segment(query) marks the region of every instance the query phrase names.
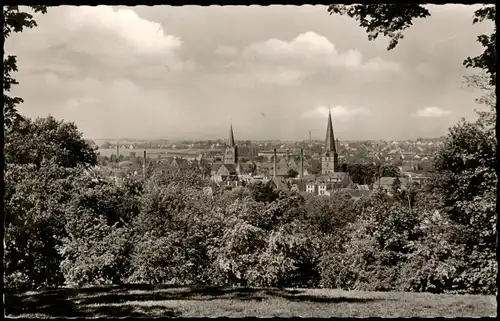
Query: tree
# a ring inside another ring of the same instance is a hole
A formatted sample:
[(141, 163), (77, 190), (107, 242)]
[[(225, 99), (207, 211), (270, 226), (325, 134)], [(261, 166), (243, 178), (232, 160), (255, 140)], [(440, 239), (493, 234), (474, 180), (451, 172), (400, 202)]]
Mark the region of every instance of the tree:
[[(10, 91), (13, 85), (17, 85), (18, 83), (11, 73), (17, 72), (17, 61), (15, 55), (8, 55), (3, 59), (4, 70), (3, 79), (4, 101), (3, 111), (5, 127), (10, 128), (22, 120), (22, 117), (18, 114), (16, 106), (24, 101), (19, 97), (12, 97), (5, 93)], [(4, 23), (3, 28), (4, 44), (13, 31), (14, 33), (22, 32), (25, 28), (32, 28), (37, 26), (32, 14), (20, 11), (18, 6), (3, 6), (3, 13)], [(37, 5), (35, 6), (28, 6), (33, 12), (45, 14), (46, 12), (46, 6), (42, 5)]]
[(321, 263), (322, 275), (322, 285), (326, 287), (334, 287), (352, 290), (387, 291), (396, 290), (398, 281), (400, 265), (404, 262), (408, 253), (408, 245), (421, 236), (418, 227), (420, 222), (419, 218), (413, 215), (409, 215), (408, 210), (398, 202), (390, 203), (388, 199), (383, 195), (374, 194), (360, 206), (357, 220), (350, 222), (342, 231), (346, 236), (336, 251), (326, 250)]
[(298, 173), (297, 171), (293, 169), (289, 169), (287, 173), (287, 175), (289, 178), (293, 178), (297, 177)]
[[(459, 289), (472, 293), (494, 293), (496, 288), (495, 279), (497, 263), (495, 259), (496, 239), (496, 186), (497, 182), (496, 167), (496, 137), (495, 133), (496, 113), (496, 99), (489, 99), (494, 97), (494, 92), (488, 92), (483, 96), (477, 102), (488, 104), (490, 111), (479, 111), (479, 119), (474, 122), (468, 122), (463, 119), (450, 130), (444, 146), (436, 158), (435, 173), (431, 187), (433, 192), (440, 196), (442, 204), (439, 209), (450, 223), (447, 229), (447, 234), (443, 235), (449, 243), (453, 245), (454, 267), (457, 272), (456, 280), (459, 284)], [(479, 76), (473, 79), (484, 81), (470, 83), (474, 84), (487, 84), (488, 78)]]
[(309, 223), (313, 228), (315, 232), (326, 233), (333, 235), (335, 238), (339, 238), (341, 232), (343, 232), (347, 224), (356, 220), (356, 214), (352, 202), (349, 198), (341, 197), (341, 195), (335, 195), (335, 197), (325, 198), (315, 198), (309, 199), (306, 205), (307, 209), (307, 219)]
[(490, 110), (476, 110), (479, 116), (476, 122), (468, 122), (463, 119), (456, 125), (451, 128), (443, 148), (438, 154), (434, 167), (440, 179), (435, 181), (435, 185), (445, 196), (445, 203), (458, 221), (469, 222), (459, 207), (460, 202), (473, 202), (487, 195), (496, 193), (496, 137), (495, 133), (496, 115), (496, 101), (495, 88), (487, 85), (487, 79), (484, 74), (467, 78), (468, 84), (474, 87), (486, 90), (485, 94), (476, 100), (478, 103), (486, 105)]
[(381, 177), (398, 177), (400, 173), (399, 169), (397, 166), (393, 165), (382, 165), (380, 168), (380, 173)]
[(316, 160), (312, 159), (309, 160), (310, 167), (308, 170), (311, 174), (315, 175), (321, 173), (321, 163)]
[(254, 159), (254, 161), (260, 163), (260, 162), (264, 162), (268, 159), (264, 156), (255, 156)]
[(40, 167), (30, 164), (26, 165), (12, 164), (6, 164), (5, 177), (4, 210), (5, 214), (5, 250), (4, 265), (6, 281), (6, 285), (10, 287), (25, 286), (31, 287), (60, 285), (62, 281), (59, 265), (62, 259), (57, 250), (65, 233), (64, 225), (65, 217), (65, 205), (74, 195), (75, 191), (74, 187), (80, 185), (73, 182), (82, 175), (80, 169), (68, 169), (59, 167), (52, 160), (44, 160)]
[(252, 196), (255, 201), (268, 203), (271, 202), (275, 201), (278, 197), (278, 193), (276, 191), (272, 186), (270, 182), (266, 183), (259, 182), (254, 184), (250, 185), (250, 188), (252, 192)]
[(374, 180), (379, 177), (397, 177), (399, 174), (399, 170), (396, 166), (390, 165), (386, 165), (360, 164), (343, 164), (339, 167), (341, 171), (348, 172), (350, 176), (354, 183), (359, 184), (364, 184), (369, 185), (373, 184)]
[(401, 196), (401, 190), (402, 186), (399, 177), (396, 177), (392, 184), (391, 189), (392, 187), (392, 194), (394, 198), (399, 199)]
[(97, 164), (97, 155), (84, 139), (74, 124), (55, 120), (52, 116), (35, 120), (20, 118), (15, 127), (11, 127), (5, 137), (4, 153), (5, 157), (5, 179), (4, 210), (6, 214), (5, 230), (6, 252), (4, 263), (7, 286), (25, 285), (29, 287), (61, 285), (63, 279), (60, 268), (62, 258), (58, 250), (65, 233), (64, 223), (66, 218), (65, 208), (68, 202), (74, 196), (81, 184), (73, 182), (83, 176), (83, 168)]
[[(395, 48), (400, 40), (404, 38), (403, 31), (413, 25), (414, 19), (425, 18), (431, 16), (429, 10), (422, 4), (371, 4), (367, 5), (359, 4), (346, 5), (336, 4), (329, 5), (328, 11), (332, 14), (346, 15), (357, 20), (362, 28), (366, 29), (369, 40), (374, 40), (381, 34), (390, 38), (390, 42), (387, 49), (391, 50)], [(496, 25), (491, 35), (479, 35), (477, 41), (485, 48), (482, 54), (473, 58), (467, 57), (463, 63), (467, 68), (479, 68), (485, 71), (489, 76), (489, 82), (492, 86), (496, 84)], [(480, 9), (476, 10), (474, 14), (473, 24), (487, 20), (495, 21), (496, 9), (495, 5), (485, 5)]]
[(80, 284), (112, 282), (113, 284), (124, 282), (128, 276), (132, 243), (132, 222), (137, 218), (139, 211), (139, 201), (142, 188), (141, 183), (126, 178), (122, 185), (118, 185), (101, 180), (96, 182), (86, 177), (80, 179), (72, 194), (72, 199), (67, 205), (64, 219), (65, 225), (65, 235), (61, 240), (60, 252), (63, 258), (61, 262), (61, 268), (67, 284)]
[(11, 131), (5, 138), (4, 155), (5, 153), (5, 162), (9, 164), (33, 164), (39, 168), (43, 161), (49, 160), (54, 161), (57, 165), (68, 168), (73, 168), (80, 165), (87, 166), (92, 166), (97, 164), (97, 156), (94, 150), (82, 137), (75, 124), (62, 121), (57, 121), (54, 117), (50, 116), (45, 118), (39, 118), (34, 121), (27, 119), (18, 124), (15, 131)]
[(463, 120), (458, 124), (450, 129), (450, 136), (436, 160), (435, 169), (440, 179), (436, 181), (436, 188), (444, 197), (445, 207), (452, 220), (471, 229), (470, 231), (472, 239), (468, 238), (468, 241), (473, 242), (468, 246), (479, 245), (481, 238), (489, 236), (489, 245), (494, 246), (495, 203), (496, 187), (497, 180), (495, 171), (496, 157), (496, 140), (494, 136), (488, 135), (478, 123), (469, 123)]
[(481, 73), (465, 77), (465, 82), (468, 87), (481, 90), (483, 94), (478, 98), (474, 101), (480, 105), (486, 106), (487, 110), (481, 110), (476, 109), (476, 112), (479, 116), (478, 122), (490, 129), (490, 133), (494, 129), (496, 118), (496, 88), (489, 83), (489, 76), (485, 73)]
[(57, 250), (64, 235), (65, 206), (75, 190), (72, 182), (83, 174), (82, 168), (97, 164), (97, 155), (84, 139), (73, 123), (60, 122), (51, 117), (34, 120), (20, 118), (15, 127), (11, 127), (5, 138), (4, 152), (5, 158), (5, 193), (4, 197), (6, 218), (6, 250), (8, 254), (4, 262), (8, 285), (23, 284), (31, 287), (43, 285), (57, 285), (61, 283), (61, 274), (59, 268), (61, 257)]
[(113, 147), (111, 143), (107, 141), (105, 142), (100, 146), (99, 147), (99, 148), (104, 149), (109, 149)]
[[(134, 237), (134, 247), (131, 259), (131, 263), (133, 270), (130, 280), (136, 282), (149, 282), (153, 283), (175, 281), (179, 283), (192, 281), (196, 283), (205, 282), (211, 273), (208, 264), (208, 253), (213, 241), (221, 237), (219, 232), (227, 218), (223, 217), (223, 212), (227, 205), (222, 199), (225, 195), (206, 195), (202, 190), (192, 186), (180, 177), (183, 175), (189, 178), (187, 172), (165, 173), (172, 179), (153, 178), (145, 181), (145, 188), (140, 200), (141, 206), (140, 215), (133, 221)], [(219, 210), (213, 211), (216, 203)]]

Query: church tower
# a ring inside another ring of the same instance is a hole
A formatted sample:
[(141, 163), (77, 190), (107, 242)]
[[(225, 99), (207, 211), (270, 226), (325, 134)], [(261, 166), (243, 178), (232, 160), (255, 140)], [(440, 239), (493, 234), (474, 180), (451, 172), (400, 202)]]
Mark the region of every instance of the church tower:
[(325, 152), (322, 158), (322, 175), (329, 175), (335, 173), (338, 169), (338, 157), (335, 138), (334, 135), (331, 114), (330, 110), (329, 112), (328, 119), (326, 136), (325, 145)]
[(224, 154), (224, 164), (236, 164), (238, 159), (237, 151), (237, 147), (235, 144), (234, 136), (233, 131), (232, 125), (231, 123), (230, 130), (228, 144), (226, 147)]

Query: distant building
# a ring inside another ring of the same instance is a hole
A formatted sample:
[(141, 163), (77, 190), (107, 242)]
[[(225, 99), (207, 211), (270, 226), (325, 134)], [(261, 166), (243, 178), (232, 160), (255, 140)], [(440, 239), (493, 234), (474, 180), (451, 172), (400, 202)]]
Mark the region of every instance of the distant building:
[(403, 172), (402, 174), (403, 176), (408, 182), (413, 183), (423, 184), (424, 183), (430, 178), (424, 175), (411, 172)]
[(211, 176), (212, 180), (218, 183), (237, 180), (237, 176), (236, 167), (234, 164), (216, 163), (212, 165), (211, 174)]
[[(276, 168), (276, 176), (286, 178), (297, 178), (306, 175), (308, 175), (311, 167), (309, 163), (303, 159), (303, 155), (299, 156), (299, 159), (297, 159), (289, 155), (284, 157), (277, 157)], [(270, 175), (274, 175), (274, 162), (270, 163), (263, 163), (257, 164), (258, 171), (263, 174), (266, 173)], [(297, 177), (289, 177), (289, 175), (292, 170), (297, 173)]]
[(427, 182), (429, 179), (429, 177), (425, 176), (414, 176), (416, 177), (411, 177), (409, 178), (410, 182), (414, 182), (419, 184), (423, 184)]
[(250, 181), (253, 176), (255, 172), (256, 166), (253, 162), (248, 162), (246, 163), (237, 163), (237, 164), (235, 169), (239, 179), (245, 181)]
[(270, 180), (273, 187), (280, 190), (289, 190), (289, 188), (287, 180), (281, 177), (274, 177)]
[(234, 135), (232, 125), (230, 127), (230, 131), (228, 145), (225, 149), (223, 162), (225, 163), (223, 164), (233, 164), (233, 165), (237, 164), (238, 160), (238, 158), (237, 147), (234, 140)]
[(354, 185), (348, 173), (338, 171), (339, 167), (337, 148), (338, 140), (335, 140), (331, 113), (329, 112), (327, 123), (327, 128), (324, 152), (321, 158), (321, 175), (316, 176), (312, 175), (305, 176), (297, 183), (295, 188), (299, 189), (305, 187), (305, 192), (315, 195), (322, 196), (330, 196), (334, 190), (343, 189), (348, 189), (353, 188)]
[(364, 190), (369, 191), (370, 189), (368, 185), (364, 184), (360, 184), (356, 186), (356, 189), (359, 190)]
[(175, 158), (171, 161), (170, 165), (172, 168), (185, 169), (189, 168), (189, 164), (188, 160), (182, 158), (174, 157)]
[(229, 186), (239, 186), (238, 182), (241, 175), (243, 179), (247, 179), (250, 174), (250, 166), (245, 164), (239, 164), (238, 155), (238, 149), (235, 143), (233, 129), (231, 124), (230, 129), (228, 143), (224, 151), (224, 154), (222, 162), (218, 162), (213, 164), (211, 170), (211, 178), (214, 182), (218, 183), (222, 183)]
[[(256, 154), (259, 156), (267, 157), (269, 162), (270, 161), (271, 161), (274, 156), (274, 151), (272, 150), (270, 151), (260, 151)], [(289, 155), (289, 150), (287, 149), (277, 149), (276, 151), (276, 155), (279, 157), (283, 157)]]
[(352, 188), (354, 185), (348, 173), (344, 172), (334, 172), (329, 175), (325, 175), (315, 176), (313, 180), (306, 183), (306, 192), (321, 196), (330, 196), (333, 191), (341, 189)]
[(331, 114), (329, 111), (327, 126), (327, 130), (325, 144), (325, 152), (322, 157), (322, 175), (329, 175), (335, 173), (338, 168), (338, 159), (337, 148), (333, 130), (333, 126), (332, 121)]

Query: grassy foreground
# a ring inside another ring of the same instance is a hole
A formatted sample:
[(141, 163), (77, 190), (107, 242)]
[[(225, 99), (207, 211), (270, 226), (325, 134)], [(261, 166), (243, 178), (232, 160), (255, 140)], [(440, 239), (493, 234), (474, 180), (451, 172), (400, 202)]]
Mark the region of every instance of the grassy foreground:
[(136, 285), (105, 286), (86, 288), (71, 288), (13, 293), (5, 293), (6, 316), (11, 317), (63, 317), (128, 316), (214, 317), (218, 316), (235, 317), (253, 316), (258, 317), (367, 317), (371, 316), (386, 317), (490, 317), (496, 315), (496, 296), (450, 295), (437, 295), (425, 293), (370, 292), (323, 289), (292, 289), (246, 288), (190, 287), (180, 287)]

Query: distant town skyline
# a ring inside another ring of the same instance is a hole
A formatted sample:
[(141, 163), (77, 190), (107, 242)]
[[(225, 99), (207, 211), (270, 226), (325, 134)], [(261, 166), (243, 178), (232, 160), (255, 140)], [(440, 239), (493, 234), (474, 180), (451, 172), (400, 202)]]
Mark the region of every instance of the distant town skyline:
[[(134, 138), (130, 137), (114, 138), (100, 138), (86, 137), (84, 138), (98, 142), (131, 142), (135, 141), (139, 142), (148, 141), (158, 141), (165, 140), (170, 142), (193, 141), (198, 141), (202, 142), (209, 141), (220, 141), (225, 142), (229, 139), (225, 138), (205, 139), (186, 139), (178, 138), (180, 139), (158, 138)], [(339, 142), (343, 143), (346, 142), (383, 141), (389, 142), (394, 141), (416, 141), (417, 139), (430, 140), (445, 139), (447, 136), (439, 136), (435, 137), (418, 137), (411, 139), (394, 140), (388, 139), (361, 139), (355, 140), (343, 139), (339, 139)], [(245, 139), (235, 139), (236, 143), (244, 141), (261, 142), (270, 142), (277, 141), (285, 143), (306, 142), (310, 139), (296, 140), (290, 140), (268, 139), (257, 140)], [(324, 143), (325, 138), (312, 138), (312, 142), (319, 143)]]
[(44, 117), (50, 114), (57, 118), (75, 122), (86, 138), (95, 137), (186, 140), (225, 139), (231, 122), (236, 140), (270, 140), (293, 141), (309, 140), (309, 130), (315, 140), (325, 139), (327, 111), (331, 108), (335, 135), (341, 141), (378, 140), (413, 140), (419, 137), (441, 137), (462, 117), (473, 119), (477, 92), (464, 88), (463, 77), (479, 71), (464, 68), (461, 61), (482, 51), (476, 37), (492, 29), (493, 25), (483, 24), (471, 25), (475, 5), (429, 5), (432, 16), (415, 22), (395, 50), (387, 51), (387, 38), (368, 41), (366, 32), (349, 18), (328, 14), (326, 6), (238, 6), (208, 7), (188, 6), (84, 7), (50, 7), (46, 15), (36, 16), (38, 27), (10, 37), (6, 42), (5, 51), (18, 56), (19, 70), (15, 77), (21, 83), (12, 90), (26, 101), (18, 107), (20, 112), (30, 117)]

